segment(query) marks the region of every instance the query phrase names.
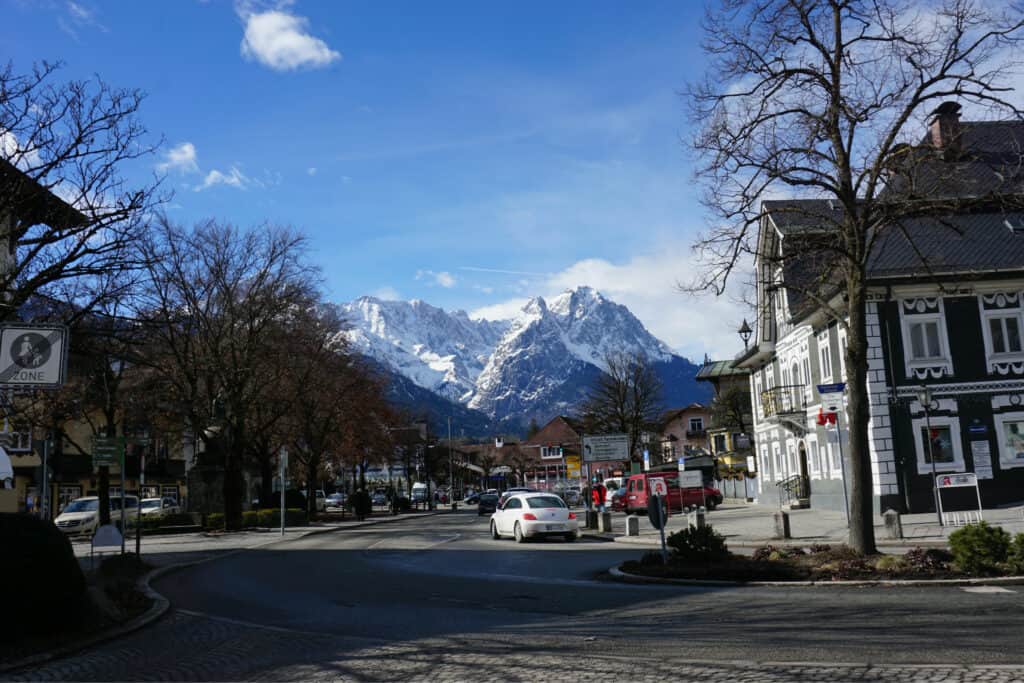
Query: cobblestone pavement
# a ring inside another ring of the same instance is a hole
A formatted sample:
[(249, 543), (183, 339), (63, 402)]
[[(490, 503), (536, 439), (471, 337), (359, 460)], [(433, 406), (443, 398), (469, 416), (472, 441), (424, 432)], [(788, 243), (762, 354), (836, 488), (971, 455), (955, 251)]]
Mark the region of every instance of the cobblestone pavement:
[(452, 681), (506, 680), (517, 681), (558, 680), (605, 681), (623, 677), (627, 680), (687, 680), (752, 682), (883, 681), (942, 681), (1004, 683), (1024, 681), (1024, 666), (943, 666), (877, 665), (857, 663), (712, 662), (645, 656), (643, 652), (606, 654), (615, 642), (568, 634), (554, 642), (538, 642), (526, 628), (503, 634), (470, 634), (397, 643), (266, 627), (176, 610), (156, 625), (82, 655), (9, 675), (9, 681), (238, 680), (411, 680)]

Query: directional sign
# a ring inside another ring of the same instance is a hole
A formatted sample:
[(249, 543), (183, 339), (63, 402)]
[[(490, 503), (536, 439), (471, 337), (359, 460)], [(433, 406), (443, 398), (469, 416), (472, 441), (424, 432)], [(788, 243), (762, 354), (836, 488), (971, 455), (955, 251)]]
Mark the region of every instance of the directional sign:
[(832, 383), (830, 384), (825, 384), (817, 385), (817, 387), (819, 394), (838, 393), (843, 393), (845, 389), (845, 383)]
[(93, 466), (102, 466), (119, 465), (123, 460), (125, 449), (125, 437), (108, 437), (94, 436), (92, 442)]
[(63, 384), (66, 364), (68, 332), (64, 326), (31, 326), (20, 324), (0, 328), (0, 385), (35, 386), (57, 386)]
[(584, 452), (583, 457), (584, 462), (621, 461), (629, 460), (629, 439), (627, 434), (606, 434), (604, 435), (592, 435), (584, 436), (583, 441)]

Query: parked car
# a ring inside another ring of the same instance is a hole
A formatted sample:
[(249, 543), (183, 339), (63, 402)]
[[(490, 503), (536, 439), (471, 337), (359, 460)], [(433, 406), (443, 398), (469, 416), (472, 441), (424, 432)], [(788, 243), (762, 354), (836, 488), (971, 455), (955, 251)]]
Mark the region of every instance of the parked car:
[(478, 492), (474, 492), (466, 496), (463, 502), (466, 504), (473, 504), (478, 503), (480, 499), (482, 494)]
[(491, 516), (490, 530), (492, 538), (497, 539), (510, 534), (520, 543), (529, 538), (538, 537), (558, 536), (573, 542), (579, 535), (578, 521), (575, 514), (569, 510), (560, 497), (549, 493), (515, 493), (507, 498), (503, 504)]
[(637, 512), (646, 513), (648, 505), (648, 498), (650, 487), (650, 480), (658, 478), (666, 480), (667, 489), (667, 505), (670, 510), (681, 510), (687, 507), (695, 507), (704, 504), (707, 510), (712, 510), (723, 501), (722, 495), (720, 491), (706, 484), (702, 487), (680, 489), (678, 475), (673, 472), (649, 472), (629, 476), (626, 485), (626, 501), (625, 508), (627, 512), (632, 513)]
[(422, 503), (427, 502), (427, 484), (422, 482), (417, 482), (413, 484), (411, 494), (411, 499), (413, 503)]
[(346, 500), (346, 495), (341, 492), (337, 492), (328, 495), (325, 500), (325, 503), (328, 508), (332, 507), (336, 508), (343, 507)]
[(180, 508), (172, 498), (166, 497), (161, 498), (146, 498), (141, 501), (141, 512), (143, 519), (151, 519), (163, 517), (172, 514), (177, 514), (181, 512)]
[(523, 493), (539, 492), (535, 489), (524, 487), (513, 487), (508, 489), (500, 496), (498, 504), (499, 508), (508, 500), (510, 496)]
[(480, 494), (478, 500), (478, 516), (481, 516), (486, 513), (488, 514), (496, 512), (499, 498), (496, 494)]
[(627, 489), (624, 485), (612, 493), (610, 506), (613, 511), (625, 511), (626, 507), (626, 493)]
[(385, 493), (380, 491), (372, 493), (371, 500), (372, 504), (376, 506), (385, 506), (388, 502), (387, 497)]
[[(71, 535), (94, 533), (99, 524), (99, 498), (95, 496), (88, 496), (76, 499), (70, 502), (57, 517), (54, 521), (55, 525), (64, 533)], [(129, 495), (124, 497), (126, 522), (130, 526), (138, 519), (138, 497)], [(112, 523), (120, 528), (122, 496), (111, 496), (109, 502)]]

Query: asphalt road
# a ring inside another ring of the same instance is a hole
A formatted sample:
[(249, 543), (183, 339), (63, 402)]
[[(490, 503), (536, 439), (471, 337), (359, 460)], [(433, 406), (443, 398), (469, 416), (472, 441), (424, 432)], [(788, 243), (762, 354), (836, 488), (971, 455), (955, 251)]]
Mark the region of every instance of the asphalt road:
[(515, 543), (489, 539), (485, 518), (463, 512), (320, 535), (240, 553), (166, 576), (153, 586), (171, 600), (175, 610), (159, 622), (120, 641), (21, 675), (28, 679), (121, 680), (148, 679), (199, 680), (285, 679), (596, 680), (625, 676), (630, 680), (945, 680), (1024, 681), (1024, 586), (979, 593), (956, 588), (692, 588), (621, 585), (601, 578), (602, 571), (640, 551), (601, 541)]

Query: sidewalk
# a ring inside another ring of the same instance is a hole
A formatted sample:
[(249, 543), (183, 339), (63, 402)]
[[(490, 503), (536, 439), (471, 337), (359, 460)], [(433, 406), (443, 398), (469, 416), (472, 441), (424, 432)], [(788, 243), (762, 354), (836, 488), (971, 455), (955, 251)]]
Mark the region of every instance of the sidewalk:
[[(726, 503), (706, 515), (706, 520), (715, 530), (724, 535), (729, 546), (739, 548), (752, 548), (768, 544), (777, 545), (809, 545), (813, 543), (841, 544), (847, 542), (848, 534), (845, 518), (842, 512), (814, 509), (788, 510), (792, 538), (788, 540), (774, 538), (774, 514), (779, 508), (763, 505)], [(881, 517), (875, 517), (875, 535), (878, 545), (890, 550), (919, 546), (946, 546), (948, 535), (959, 527), (940, 526), (934, 513), (902, 515), (903, 540), (888, 539)], [(625, 537), (625, 514), (613, 513), (613, 534), (600, 534), (592, 530), (584, 532), (587, 536), (604, 538), (620, 543), (660, 548), (659, 532), (650, 523), (646, 516), (640, 516), (640, 536)], [(1024, 532), (1024, 507), (984, 510), (984, 518), (989, 524), (1000, 526), (1012, 535)], [(670, 517), (666, 526), (666, 536), (686, 526), (687, 516), (676, 513)]]
[[(298, 527), (286, 527), (283, 537), (278, 529), (250, 529), (231, 533), (208, 531), (180, 534), (147, 536), (143, 533), (141, 552), (143, 559), (149, 564), (155, 567), (202, 560), (222, 554), (259, 547), (287, 540), (293, 540), (312, 535), (326, 533), (338, 530), (366, 527), (389, 522), (438, 514), (443, 511), (426, 511), (392, 515), (381, 512), (372, 515), (363, 521), (358, 521), (352, 514), (346, 514), (343, 521), (340, 514), (329, 522), (314, 522), (308, 526)], [(91, 547), (88, 538), (72, 539), (73, 550), (83, 569), (89, 570)], [(135, 539), (130, 535), (125, 541), (125, 551), (135, 553)], [(115, 553), (97, 554), (95, 559), (97, 566), (101, 559)]]

